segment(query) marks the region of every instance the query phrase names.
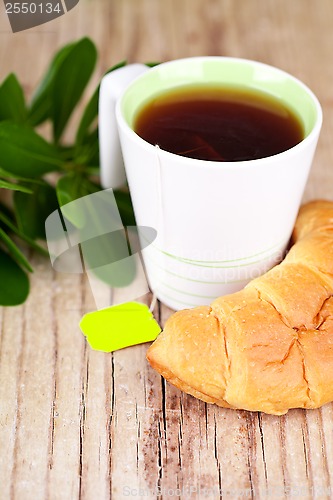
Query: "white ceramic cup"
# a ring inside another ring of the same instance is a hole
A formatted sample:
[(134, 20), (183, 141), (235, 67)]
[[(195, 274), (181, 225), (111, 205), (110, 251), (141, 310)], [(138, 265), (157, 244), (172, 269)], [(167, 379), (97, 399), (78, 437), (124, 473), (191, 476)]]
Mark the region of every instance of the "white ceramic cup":
[[(125, 180), (121, 157), (123, 156), (127, 178), (133, 202), (137, 224), (141, 226), (151, 226), (157, 230), (157, 237), (153, 244), (144, 249), (143, 255), (150, 286), (162, 302), (176, 310), (210, 303), (216, 297), (239, 290), (253, 278), (265, 272), (282, 258), (289, 240), (302, 197), (322, 124), (322, 112), (319, 102), (311, 90), (294, 77), (278, 69), (258, 62), (228, 57), (197, 57), (167, 62), (150, 69), (142, 65), (130, 65), (104, 77), (101, 85), (99, 118), (102, 179), (104, 187), (118, 187)], [(155, 95), (175, 87), (196, 83), (241, 85), (273, 95), (294, 111), (304, 126), (305, 138), (292, 148), (276, 155), (260, 159), (234, 162), (218, 162), (192, 159), (164, 151), (140, 138), (132, 128), (138, 109)], [(119, 133), (122, 155), (116, 130), (117, 123)]]

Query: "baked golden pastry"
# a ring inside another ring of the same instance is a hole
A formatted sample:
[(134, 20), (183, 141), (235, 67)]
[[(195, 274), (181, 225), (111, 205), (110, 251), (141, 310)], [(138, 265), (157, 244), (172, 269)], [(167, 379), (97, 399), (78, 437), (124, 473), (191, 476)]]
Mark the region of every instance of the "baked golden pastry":
[(257, 411), (280, 415), (292, 408), (316, 408), (333, 400), (333, 202), (323, 201), (314, 201), (303, 206), (299, 212), (293, 235), (295, 243), (283, 262), (250, 283), (241, 292), (218, 298), (209, 306), (198, 307), (177, 312), (168, 319), (164, 330), (148, 350), (147, 359), (156, 370), (171, 383), (180, 389), (206, 402), (229, 408)]

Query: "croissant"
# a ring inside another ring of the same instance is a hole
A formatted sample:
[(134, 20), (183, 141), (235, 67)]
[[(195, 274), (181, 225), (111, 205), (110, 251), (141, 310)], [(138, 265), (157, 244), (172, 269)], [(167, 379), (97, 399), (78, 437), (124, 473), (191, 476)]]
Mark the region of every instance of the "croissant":
[(216, 299), (211, 305), (182, 310), (172, 315), (166, 323), (164, 330), (150, 347), (147, 353), (148, 362), (168, 381), (183, 391), (205, 401), (225, 408), (242, 409), (280, 415), (292, 408), (316, 408), (333, 400), (333, 201), (313, 201), (301, 207), (293, 233), (295, 243), (282, 263), (248, 284), (242, 291)]

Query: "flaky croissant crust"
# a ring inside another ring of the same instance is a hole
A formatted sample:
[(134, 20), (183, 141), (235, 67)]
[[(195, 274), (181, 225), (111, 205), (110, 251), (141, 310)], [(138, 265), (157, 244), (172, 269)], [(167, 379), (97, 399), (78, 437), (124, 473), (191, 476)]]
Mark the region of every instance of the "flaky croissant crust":
[(293, 235), (295, 243), (282, 263), (250, 283), (241, 292), (218, 298), (209, 306), (198, 307), (177, 312), (169, 318), (163, 331), (147, 352), (148, 362), (166, 379), (180, 389), (204, 401), (224, 407), (266, 412), (272, 414), (283, 414), (292, 408), (316, 408), (333, 400), (333, 203), (326, 201), (314, 201), (303, 206), (299, 212)]

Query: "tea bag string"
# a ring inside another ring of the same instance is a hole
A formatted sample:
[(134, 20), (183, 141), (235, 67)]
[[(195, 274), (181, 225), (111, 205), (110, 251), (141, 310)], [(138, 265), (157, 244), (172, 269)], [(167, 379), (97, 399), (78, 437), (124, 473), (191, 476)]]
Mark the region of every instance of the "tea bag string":
[[(157, 217), (156, 222), (157, 238), (160, 246), (165, 247), (165, 237), (164, 212), (163, 207), (164, 209), (162, 186), (162, 168), (160, 154), (160, 148), (156, 143), (155, 147), (157, 163), (156, 167), (156, 182), (157, 204)], [(151, 313), (154, 309), (157, 301), (155, 290), (151, 289), (152, 293), (152, 299), (150, 307)]]
[(156, 182), (157, 204), (157, 222), (156, 220), (157, 237), (159, 242), (159, 246), (164, 248), (166, 242), (165, 237), (164, 212), (163, 194), (162, 185), (162, 168), (160, 154), (160, 147), (157, 145), (155, 145), (156, 154), (157, 158), (157, 169)]

